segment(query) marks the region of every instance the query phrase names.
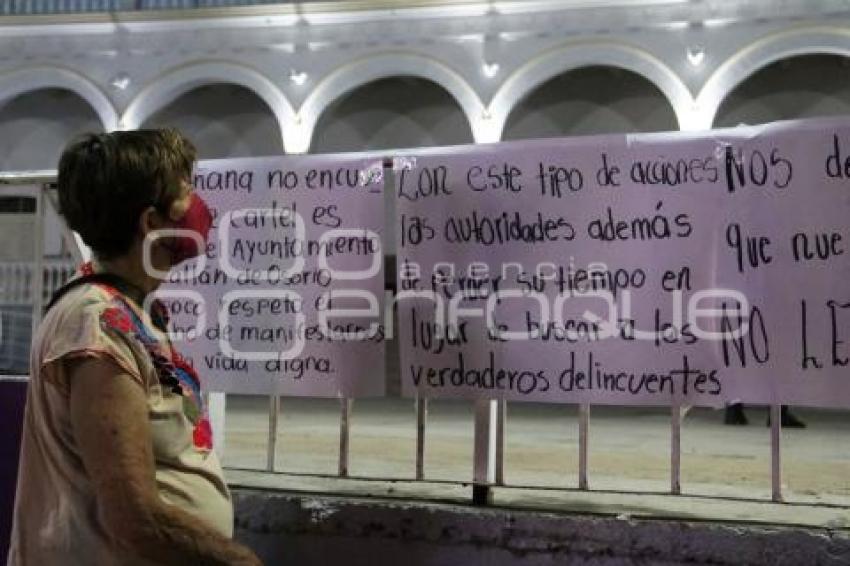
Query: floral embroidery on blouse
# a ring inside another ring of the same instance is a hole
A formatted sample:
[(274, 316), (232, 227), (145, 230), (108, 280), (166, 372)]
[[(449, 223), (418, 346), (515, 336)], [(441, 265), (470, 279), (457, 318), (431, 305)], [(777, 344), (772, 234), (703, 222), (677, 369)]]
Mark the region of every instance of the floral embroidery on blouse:
[(142, 344), (149, 355), (156, 370), (161, 385), (174, 393), (182, 396), (184, 413), (194, 426), (193, 435), (193, 443), (198, 450), (212, 450), (213, 440), (211, 426), (208, 420), (199, 377), (194, 368), (169, 343), (166, 348), (161, 341), (151, 334), (145, 324), (123, 297), (108, 286), (98, 285), (109, 294), (112, 300), (112, 305), (105, 309), (100, 316), (101, 327), (132, 337)]
[(100, 318), (102, 326), (112, 329), (125, 334), (131, 333), (133, 329), (133, 325), (131, 319), (124, 310), (118, 307), (109, 307), (102, 312)]

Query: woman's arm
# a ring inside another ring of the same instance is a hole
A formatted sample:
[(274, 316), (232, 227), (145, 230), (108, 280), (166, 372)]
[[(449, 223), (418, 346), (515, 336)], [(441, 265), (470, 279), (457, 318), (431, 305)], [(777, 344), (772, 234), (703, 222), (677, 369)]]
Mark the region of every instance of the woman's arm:
[(138, 383), (109, 361), (93, 358), (72, 362), (70, 380), (70, 409), (73, 431), (87, 475), (91, 478), (103, 522), (117, 541), (130, 552), (159, 564), (183, 566), (191, 564), (254, 566), (262, 563), (248, 548), (231, 540), (189, 513), (161, 501), (157, 492), (148, 409), (145, 395)]

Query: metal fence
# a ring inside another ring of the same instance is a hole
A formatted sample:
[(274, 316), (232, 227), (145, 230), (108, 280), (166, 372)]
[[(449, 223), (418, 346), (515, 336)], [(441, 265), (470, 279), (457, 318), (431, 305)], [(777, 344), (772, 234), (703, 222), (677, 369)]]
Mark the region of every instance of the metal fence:
[[(13, 305), (17, 306), (26, 305), (31, 307), (33, 303), (33, 294), (35, 287), (35, 271), (36, 267), (34, 262), (0, 262), (0, 305), (9, 306)], [(43, 301), (47, 301), (54, 291), (60, 287), (74, 273), (76, 266), (74, 262), (68, 259), (46, 259), (41, 263), (42, 281), (41, 289)]]
[[(27, 373), (30, 344), (32, 338), (34, 294), (36, 274), (34, 262), (0, 262), (0, 373), (13, 374)], [(74, 274), (75, 266), (70, 260), (44, 260), (41, 270), (41, 286), (42, 304), (46, 304), (51, 294)]]
[[(75, 260), (55, 262), (38, 257), (33, 263), (10, 263), (0, 267), (0, 298), (8, 300), (10, 320), (17, 320), (17, 326), (34, 328), (39, 319), (31, 314), (40, 313), (49, 295), (71, 275), (75, 262), (87, 256), (72, 233), (64, 229), (63, 237), (74, 253)], [(486, 503), (492, 485), (505, 485), (504, 453), (508, 403), (504, 401), (480, 400), (474, 404), (473, 502)], [(26, 185), (36, 198), (36, 239), (41, 240), (45, 206), (56, 205), (47, 184), (53, 179), (53, 172), (44, 172), (34, 177), (0, 175), (0, 189)], [(782, 502), (781, 447), (781, 406), (775, 405), (770, 408), (771, 485), (772, 501)], [(681, 426), (684, 407), (673, 405), (670, 409), (670, 477), (669, 494), (681, 494)], [(578, 489), (590, 490), (588, 461), (591, 405), (579, 405), (578, 421), (579, 437), (578, 468)], [(415, 447), (415, 480), (425, 480), (425, 442), (428, 425), (428, 398), (415, 398), (414, 405), (416, 424)], [(340, 399), (339, 416), (339, 442), (337, 475), (341, 478), (349, 477), (350, 422), (354, 404), (354, 399)], [(269, 396), (266, 472), (277, 472), (276, 453), (281, 396)], [(210, 417), (216, 438), (224, 439), (226, 395), (222, 393), (208, 393)], [(29, 340), (24, 340), (22, 335), (10, 344), (22, 351), (29, 348)], [(392, 168), (387, 164), (385, 178), (390, 188), (394, 182)], [(35, 247), (37, 252), (43, 248), (40, 240)], [(385, 480), (389, 478), (374, 477), (366, 479)], [(34, 277), (40, 271), (43, 277)]]

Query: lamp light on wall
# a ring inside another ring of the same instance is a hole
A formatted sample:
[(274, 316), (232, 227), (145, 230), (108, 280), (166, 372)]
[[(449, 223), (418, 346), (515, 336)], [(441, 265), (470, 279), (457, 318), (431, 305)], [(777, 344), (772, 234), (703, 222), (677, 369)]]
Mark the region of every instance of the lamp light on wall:
[(687, 59), (691, 66), (696, 67), (701, 66), (704, 60), (705, 56), (705, 51), (704, 47), (697, 45), (688, 48), (686, 52)]
[(300, 86), (304, 85), (308, 77), (307, 73), (302, 71), (296, 71), (295, 69), (291, 69), (289, 74), (289, 78), (295, 85)]
[(501, 66), (497, 63), (502, 57), (502, 43), (497, 34), (493, 33), (484, 34), (481, 49), (482, 73), (486, 78), (491, 79), (495, 77), (499, 72)]
[(498, 73), (500, 69), (500, 64), (493, 62), (484, 62), (482, 66), (482, 71), (486, 78), (494, 78)]
[(131, 82), (131, 78), (127, 73), (121, 72), (114, 76), (109, 82), (113, 89), (122, 91), (126, 90), (129, 86)]

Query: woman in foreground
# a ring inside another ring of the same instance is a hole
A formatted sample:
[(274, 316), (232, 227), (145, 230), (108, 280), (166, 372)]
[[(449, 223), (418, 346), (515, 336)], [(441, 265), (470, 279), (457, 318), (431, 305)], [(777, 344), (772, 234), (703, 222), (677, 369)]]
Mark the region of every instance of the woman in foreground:
[[(260, 565), (253, 552), (232, 540), (233, 512), (229, 492), (216, 456), (196, 373), (173, 349), (165, 332), (165, 312), (155, 301), (148, 313), (142, 305), (161, 282), (152, 267), (162, 274), (181, 261), (202, 253), (212, 217), (201, 199), (192, 193), (190, 179), (196, 152), (190, 142), (174, 130), (146, 130), (85, 136), (69, 145), (60, 159), (58, 178), (59, 206), (66, 222), (92, 250), (95, 259), (55, 295), (34, 339), (9, 566), (180, 564)], [(157, 230), (178, 228), (188, 232), (157, 238)]]

